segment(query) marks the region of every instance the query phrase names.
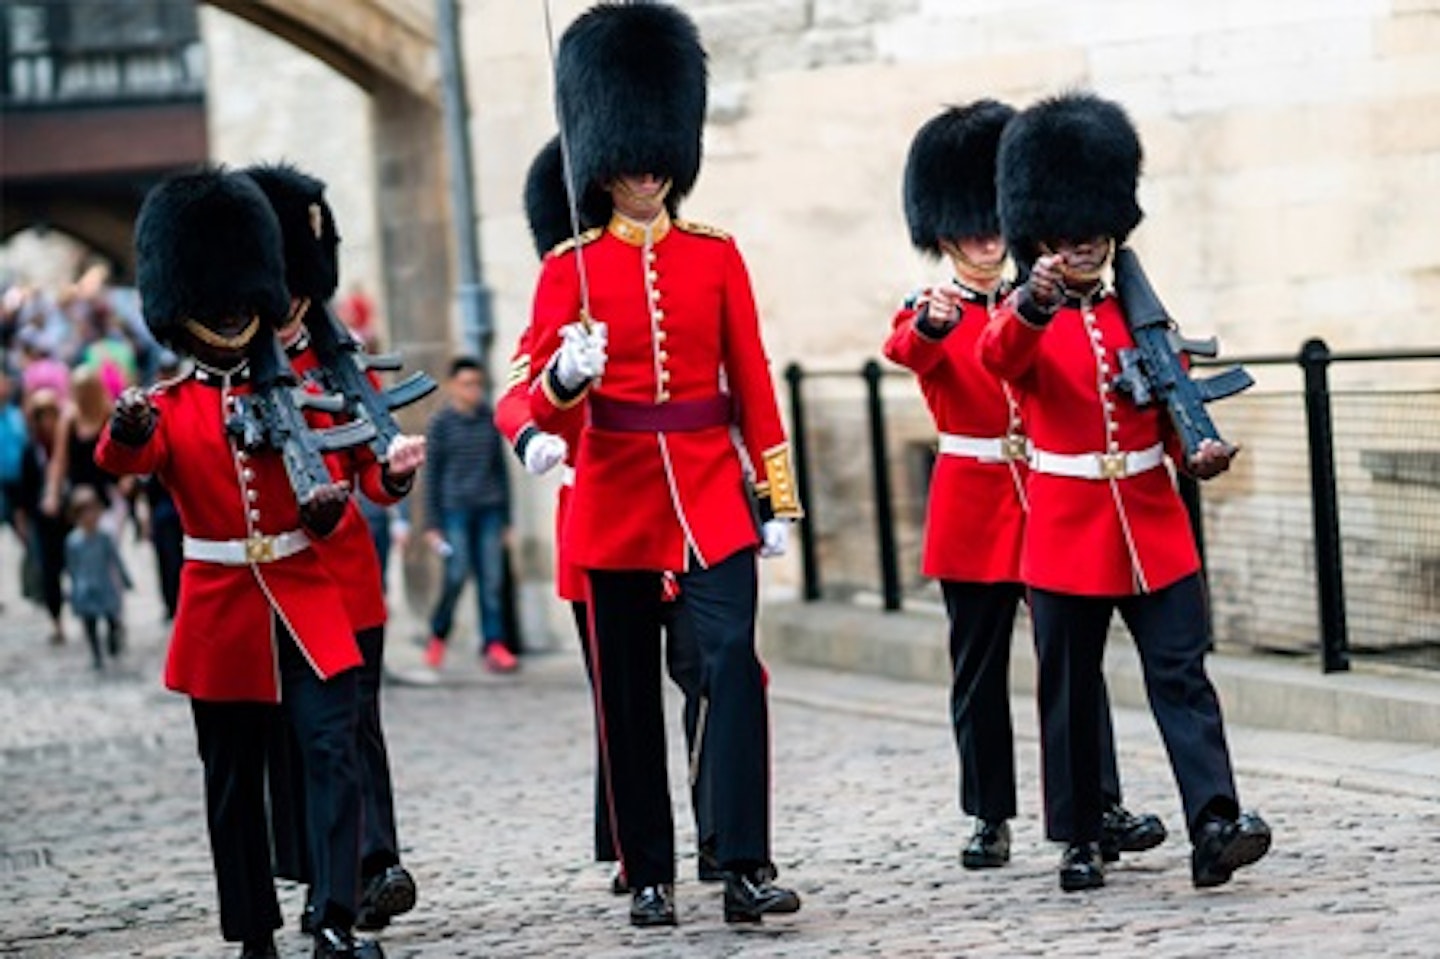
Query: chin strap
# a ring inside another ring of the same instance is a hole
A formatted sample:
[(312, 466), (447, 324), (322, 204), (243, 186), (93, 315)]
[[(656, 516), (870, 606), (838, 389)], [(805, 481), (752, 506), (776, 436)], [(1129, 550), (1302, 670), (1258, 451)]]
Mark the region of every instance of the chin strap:
[(230, 351), (244, 349), (253, 340), (259, 329), (259, 317), (255, 316), (234, 336), (225, 336), (214, 331), (193, 318), (187, 318), (184, 322), (184, 328), (200, 342), (212, 348)]

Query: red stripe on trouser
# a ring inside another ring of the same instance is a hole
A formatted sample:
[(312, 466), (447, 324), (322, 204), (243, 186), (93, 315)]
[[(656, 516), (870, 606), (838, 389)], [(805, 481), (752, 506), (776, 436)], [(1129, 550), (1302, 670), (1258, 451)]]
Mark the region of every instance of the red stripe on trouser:
[(602, 773), (606, 794), (606, 813), (610, 822), (612, 844), (623, 873), (629, 874), (625, 866), (625, 855), (621, 841), (612, 776), (613, 765), (610, 754), (602, 688), (602, 673), (599, 642), (595, 611), (593, 582), (587, 571), (585, 581), (587, 622), (589, 627), (587, 640), (591, 655), (592, 679), (592, 690), (599, 743), (602, 759)]

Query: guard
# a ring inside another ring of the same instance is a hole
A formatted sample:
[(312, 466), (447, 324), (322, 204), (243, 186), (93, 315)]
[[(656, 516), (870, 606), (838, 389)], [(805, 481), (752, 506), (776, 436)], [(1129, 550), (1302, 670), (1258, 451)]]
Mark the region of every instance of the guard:
[[(571, 562), (562, 536), (574, 482), (574, 458), (584, 421), (584, 408), (578, 404), (564, 421), (563, 436), (537, 429), (530, 411), (530, 327), (526, 327), (515, 347), (504, 392), (495, 405), (495, 423), (529, 474), (538, 476), (562, 467), (555, 512), (556, 594), (571, 606), (587, 674), (593, 690), (594, 673), (590, 647), (586, 572)], [(552, 137), (535, 156), (527, 175), (525, 201), (527, 220), (537, 253), (541, 258), (570, 235), (572, 227), (563, 174), (563, 161), (558, 137)], [(674, 602), (665, 605), (665, 655), (667, 672), (683, 695), (682, 718), (689, 753), (695, 757), (695, 736), (702, 707), (699, 652), (689, 635), (675, 629)], [(594, 845), (596, 862), (618, 863), (611, 823), (613, 817), (605, 784), (597, 721)], [(701, 881), (720, 881), (724, 876), (714, 857), (713, 836), (708, 826), (708, 801), (699, 776), (692, 774), (692, 806), (696, 823), (698, 853), (697, 871)], [(631, 890), (623, 870), (617, 864), (610, 888), (615, 895), (628, 895)]]
[[(1009, 292), (1005, 250), (995, 209), (995, 159), (1000, 135), (1015, 110), (991, 99), (945, 110), (920, 128), (909, 149), (904, 182), (905, 211), (913, 246), (925, 255), (949, 260), (955, 279), (913, 293), (895, 315), (884, 355), (915, 373), (940, 436), (929, 490), (921, 572), (940, 581), (950, 623), (951, 720), (960, 762), (960, 807), (975, 820), (974, 833), (960, 855), (966, 869), (1004, 866), (1010, 859), (1010, 819), (1016, 815), (1016, 784), (1009, 690), (1009, 666), (1015, 614), (1023, 593), (1019, 561), (1025, 521), (1029, 444), (1014, 392), (980, 364), (975, 344), (999, 301)], [(1109, 706), (1102, 679), (1099, 694), (1100, 753), (1105, 810), (1101, 845), (1105, 860), (1159, 846), (1167, 834), (1159, 816), (1131, 814), (1122, 804)]]
[[(415, 880), (400, 862), (393, 789), (380, 705), (387, 611), (379, 561), (364, 518), (352, 497), (335, 532), (313, 546), (339, 588), (363, 661), (358, 680), (359, 704), (357, 747), (360, 760), (363, 832), (361, 871), (362, 892), (357, 927), (364, 930), (384, 929), (393, 917), (413, 909), (417, 896)], [(294, 372), (305, 377), (320, 363), (310, 345), (307, 322), (328, 322), (322, 314), (338, 287), (338, 236), (333, 213), (324, 196), (325, 184), (289, 164), (254, 166), (243, 171), (263, 190), (278, 218), (284, 243), (286, 283), (291, 295), (291, 310), (278, 332)], [(425, 437), (401, 436), (392, 441), (386, 462), (423, 463)], [(336, 478), (351, 482), (374, 458), (363, 446), (352, 455), (330, 458)], [(413, 485), (408, 481), (382, 487), (374, 501), (383, 507), (395, 504)], [(272, 788), (272, 807), (284, 805)]]
[(194, 358), (191, 374), (149, 392), (127, 390), (97, 447), (96, 462), (114, 473), (156, 474), (174, 496), (185, 534), (182, 588), (165, 670), (166, 686), (190, 696), (206, 784), (207, 811), (224, 938), (241, 942), (244, 959), (275, 957), (273, 931), (282, 924), (273, 886), (265, 806), (265, 743), (279, 702), (297, 734), (307, 778), (308, 819), (314, 825), (315, 957), (381, 957), (379, 945), (352, 936), (359, 892), (360, 792), (354, 732), (360, 654), (345, 616), (342, 597), (312, 547), (339, 523), (348, 493), (337, 483), (323, 484), (300, 506), (279, 452), (242, 450), (236, 437), (237, 413), (251, 392), (246, 351), (258, 337), (270, 336), (289, 310), (278, 222), (262, 192), (246, 177), (210, 169), (170, 178), (151, 191), (136, 222), (138, 278), (147, 324), (157, 340)]
[(576, 483), (563, 535), (573, 561), (588, 571), (589, 611), (607, 773), (620, 858), (632, 888), (631, 923), (673, 926), (674, 836), (666, 766), (659, 667), (663, 573), (674, 570), (682, 593), (676, 626), (691, 632), (702, 656), (702, 692), (709, 705), (698, 748), (713, 772), (711, 795), (717, 857), (726, 872), (723, 914), (731, 922), (759, 922), (763, 915), (799, 910), (799, 896), (774, 884), (770, 864), (768, 711), (763, 670), (756, 653), (757, 553), (776, 554), (785, 548), (786, 519), (801, 514), (747, 273), (735, 243), (722, 231), (673, 217), (698, 175), (706, 97), (705, 57), (694, 22), (668, 3), (597, 5), (575, 21), (562, 37), (557, 58), (557, 98), (579, 205), (591, 223), (606, 223), (553, 250), (544, 261), (533, 305), (531, 404), (537, 427), (547, 431), (581, 404), (588, 418), (576, 456)]
[(1000, 140), (997, 180), (999, 217), (1009, 248), (1028, 278), (999, 308), (979, 340), (982, 362), (1014, 388), (1033, 444), (1026, 490), (1030, 508), (1021, 555), (1021, 575), (1030, 588), (1038, 655), (1047, 836), (1066, 844), (1059, 874), (1062, 890), (1101, 887), (1105, 877), (1099, 851), (1103, 806), (1098, 755), (1102, 659), (1109, 622), (1117, 608), (1137, 643), (1152, 711), (1166, 745), (1193, 845), (1191, 874), (1196, 887), (1219, 885), (1269, 851), (1271, 832), (1260, 816), (1240, 810), (1217, 696), (1204, 668), (1210, 638), (1198, 555), (1185, 510), (1165, 460), (1203, 480), (1227, 469), (1233, 450), (1211, 440), (1187, 460), (1162, 409), (1137, 406), (1114, 388), (1119, 349), (1134, 347), (1133, 337), (1106, 280), (1108, 259), (1143, 217), (1135, 197), (1142, 147), (1130, 120), (1116, 103), (1075, 92), (1041, 101), (1011, 120)]

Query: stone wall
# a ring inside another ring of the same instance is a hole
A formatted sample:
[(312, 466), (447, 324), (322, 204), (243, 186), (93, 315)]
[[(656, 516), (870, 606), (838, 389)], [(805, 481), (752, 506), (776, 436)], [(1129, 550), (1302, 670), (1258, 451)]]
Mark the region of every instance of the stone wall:
[(376, 169), (372, 148), (369, 95), (316, 59), (249, 23), (209, 6), (200, 7), (207, 76), (207, 118), (212, 159), (234, 166), (287, 160), (323, 178), (328, 184), (327, 199), (334, 211), (341, 236), (341, 293), (357, 281), (381, 304), (385, 294), (378, 252)]
[[(711, 52), (711, 112), (705, 168), (685, 213), (735, 232), (749, 261), (773, 362), (852, 368), (877, 352), (896, 302), (911, 288), (944, 274), (909, 250), (899, 199), (904, 156), (914, 129), (945, 104), (991, 95), (1020, 105), (1068, 87), (1087, 87), (1125, 103), (1142, 132), (1147, 156), (1140, 197), (1149, 217), (1133, 238), (1170, 309), (1193, 334), (1217, 333), (1229, 354), (1291, 352), (1308, 336), (1324, 336), (1337, 350), (1429, 345), (1440, 341), (1440, 251), (1433, 225), (1440, 216), (1440, 0), (913, 0), (688, 0)], [(543, 4), (467, 0), (462, 9), (483, 262), (497, 317), (497, 351), (505, 352), (525, 323), (537, 266), (519, 203), (525, 168), (554, 128)], [(325, 129), (327, 141), (355, 143), (355, 152), (313, 162), (347, 192), (373, 182), (364, 133), (343, 132), (364, 110), (318, 104), (316, 68), (290, 65), (258, 39), (228, 49), (207, 14), (212, 61), (213, 140), (224, 156), (260, 142), (309, 163), (297, 147), (306, 130)], [(817, 522), (837, 565), (858, 582), (873, 581), (873, 541), (866, 536), (868, 475), (858, 381), (851, 393), (810, 404), (817, 447)], [(1266, 536), (1297, 536), (1307, 520), (1302, 478), (1256, 457), (1253, 492), (1219, 495), (1216, 507), (1263, 547)], [(914, 398), (897, 404), (891, 479), (913, 500), (912, 461), (929, 430)], [(1433, 368), (1366, 366), (1335, 370), (1339, 384), (1358, 388), (1433, 383)], [(521, 530), (532, 544), (548, 540), (549, 491), (528, 483)], [(1282, 418), (1272, 428), (1239, 411), (1219, 414), (1240, 438), (1285, 442), (1296, 424)], [(1263, 548), (1233, 574), (1247, 580), (1309, 575), (1302, 565), (1266, 563)], [(1256, 370), (1261, 392), (1294, 389), (1294, 371)], [(588, 4), (582, 0), (554, 0), (557, 33)], [(361, 239), (359, 213), (341, 210), (351, 251)], [(903, 533), (907, 577), (913, 576), (916, 533)], [(905, 502), (901, 515), (917, 516), (918, 502)]]

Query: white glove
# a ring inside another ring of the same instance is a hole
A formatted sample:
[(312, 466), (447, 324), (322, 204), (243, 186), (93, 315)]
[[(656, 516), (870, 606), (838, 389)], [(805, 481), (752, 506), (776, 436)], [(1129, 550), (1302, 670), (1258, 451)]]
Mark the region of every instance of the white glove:
[(531, 437), (525, 446), (524, 465), (527, 472), (536, 476), (543, 475), (565, 460), (569, 446), (563, 438), (550, 433), (540, 432)]
[(606, 364), (607, 328), (604, 323), (594, 322), (588, 331), (581, 323), (572, 323), (561, 328), (562, 343), (556, 354), (554, 371), (559, 382), (566, 390), (575, 391), (588, 381), (598, 378), (602, 374)]
[(763, 523), (761, 529), (761, 543), (759, 549), (759, 555), (763, 558), (771, 558), (783, 556), (787, 551), (789, 532), (789, 525), (788, 521), (777, 519), (771, 519)]

